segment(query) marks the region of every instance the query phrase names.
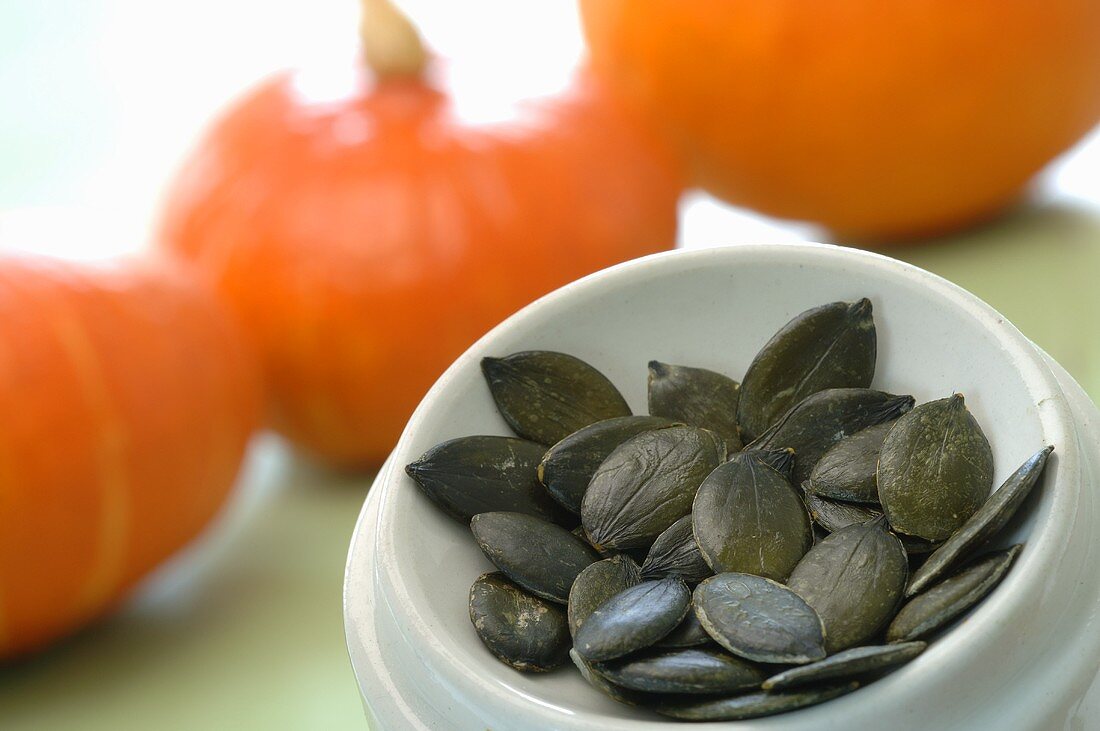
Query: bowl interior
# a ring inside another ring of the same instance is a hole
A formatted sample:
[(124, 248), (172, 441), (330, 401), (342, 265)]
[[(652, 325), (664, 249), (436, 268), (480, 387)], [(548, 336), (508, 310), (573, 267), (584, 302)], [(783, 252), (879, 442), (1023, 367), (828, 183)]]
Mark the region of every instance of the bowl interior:
[[(571, 670), (543, 675), (521, 675), (493, 659), (479, 642), (467, 616), (468, 587), (478, 575), (493, 568), (476, 547), (468, 528), (437, 511), (401, 469), (438, 442), (461, 435), (510, 433), (493, 404), (479, 370), (479, 358), (529, 349), (554, 349), (577, 355), (603, 371), (620, 389), (636, 413), (646, 413), (646, 365), (650, 359), (714, 369), (739, 380), (756, 352), (778, 328), (802, 310), (831, 301), (871, 298), (878, 332), (878, 365), (873, 387), (897, 393), (912, 393), (919, 403), (961, 391), (992, 444), (996, 466), (995, 484), (1054, 436), (1038, 405), (1058, 393), (1018, 332), (970, 295), (929, 274), (885, 258), (835, 247), (801, 246), (732, 247), (661, 255), (603, 272), (550, 295), (509, 319), (458, 360), (426, 397), (399, 443), (382, 497), (382, 513), (376, 538), (387, 594), (404, 630), (432, 637), (423, 662), (439, 662), (489, 688), (565, 714), (598, 714), (608, 719), (654, 717), (606, 700)], [(1030, 532), (1045, 510), (1041, 499), (1014, 529), (1020, 536)]]

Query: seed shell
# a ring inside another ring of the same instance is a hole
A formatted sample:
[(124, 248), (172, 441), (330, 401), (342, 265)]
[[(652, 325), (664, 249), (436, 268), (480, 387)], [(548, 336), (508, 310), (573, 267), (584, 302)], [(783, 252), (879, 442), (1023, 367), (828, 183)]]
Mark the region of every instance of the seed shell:
[(617, 447), (597, 469), (583, 498), (581, 511), (582, 523), (593, 545), (606, 549), (648, 548), (663, 531), (691, 511), (691, 504), (703, 479), (726, 459), (725, 443), (711, 432), (690, 426), (674, 426), (639, 434)]
[(570, 641), (565, 615), (561, 608), (520, 589), (499, 572), (482, 574), (474, 583), (470, 591), (469, 610), (471, 620), (479, 637), (493, 655), (503, 662), (520, 671), (548, 671), (563, 664), (568, 656)]
[(934, 583), (952, 567), (999, 532), (1006, 525), (1029, 494), (1043, 471), (1054, 446), (1048, 446), (1025, 461), (961, 528), (939, 547), (914, 574), (906, 591), (907, 596), (915, 595)]
[(693, 599), (696, 614), (707, 633), (726, 649), (740, 657), (759, 662), (801, 664), (825, 658), (825, 628), (817, 613), (797, 594), (778, 583), (762, 577), (741, 573), (723, 573), (707, 579), (696, 588)]
[(979, 602), (1001, 582), (1023, 546), (1018, 544), (1005, 550), (986, 554), (958, 573), (913, 598), (902, 608), (888, 628), (886, 638), (888, 642), (907, 641), (923, 638), (944, 626)]
[(674, 425), (672, 420), (654, 416), (623, 416), (596, 422), (571, 434), (551, 447), (541, 459), (537, 472), (538, 478), (556, 501), (574, 513), (579, 513), (584, 493), (596, 469), (615, 448), (633, 436), (649, 430)]
[(765, 691), (776, 691), (833, 680), (846, 680), (886, 670), (908, 662), (922, 653), (927, 646), (925, 642), (916, 642), (858, 647), (843, 651), (817, 662), (786, 670), (765, 680), (762, 686)]
[(993, 458), (991, 448), (980, 426), (967, 409), (960, 393), (947, 398), (922, 404), (900, 418), (885, 440), (881, 452), (877, 476), (880, 500), (891, 525), (900, 532), (937, 542), (947, 539), (979, 509), (991, 491), (993, 475)]
[(623, 659), (594, 665), (593, 669), (612, 683), (631, 690), (653, 693), (702, 694), (732, 693), (759, 687), (768, 674), (757, 666), (717, 649), (709, 648), (691, 649), (651, 650)]
[(556, 525), (525, 514), (509, 512), (493, 512), (476, 515), (471, 521), (471, 529), (478, 544), (484, 553), (507, 577), (534, 595), (563, 604), (567, 603), (570, 588), (581, 571), (599, 559), (598, 555), (582, 540), (569, 531)]
[[(813, 521), (819, 526), (829, 532), (835, 532), (849, 526), (875, 520), (883, 516), (880, 506), (867, 504), (862, 505), (839, 502), (822, 498), (805, 491), (804, 496)], [(935, 550), (938, 545), (916, 537), (901, 534), (897, 536), (909, 556), (923, 555)]]
[(886, 422), (862, 430), (837, 442), (826, 451), (813, 467), (808, 483), (810, 492), (823, 497), (854, 502), (877, 504), (879, 499), (876, 476), (877, 464), (882, 445), (894, 422)]
[(793, 449), (787, 448), (782, 449), (753, 449), (744, 451), (752, 454), (784, 476), (790, 482), (792, 478), (795, 462), (795, 454)]
[(642, 576), (646, 579), (662, 578), (668, 576), (680, 576), (688, 583), (696, 583), (713, 574), (711, 568), (703, 558), (695, 541), (692, 526), (692, 518), (690, 514), (679, 519), (657, 537), (641, 567)]
[(586, 681), (595, 688), (614, 700), (625, 705), (637, 706), (646, 704), (650, 699), (650, 695), (626, 689), (611, 683), (593, 669), (592, 665), (585, 660), (575, 649), (570, 649), (568, 655)]
[(868, 523), (853, 525), (831, 534), (812, 548), (793, 570), (787, 585), (817, 611), (825, 627), (827, 651), (831, 654), (864, 643), (874, 636), (892, 617), (903, 594), (908, 574), (908, 559), (899, 539), (883, 527), (883, 519)]
[(613, 557), (593, 563), (580, 572), (569, 591), (568, 602), (568, 620), (570, 632), (574, 636), (579, 628), (592, 612), (609, 599), (624, 590), (642, 582), (640, 567), (628, 556), (620, 554)]
[(760, 435), (793, 406), (814, 393), (832, 388), (867, 388), (874, 376), (876, 357), (876, 334), (870, 300), (862, 299), (854, 303), (835, 302), (805, 311), (791, 320), (773, 336), (754, 358), (744, 377), (738, 412), (738, 423), (747, 435)]
[(679, 699), (659, 702), (652, 707), (657, 713), (682, 720), (699, 721), (736, 721), (775, 715), (826, 702), (856, 690), (859, 686), (857, 682), (841, 683), (777, 692), (760, 692), (715, 699), (685, 700)]
[(502, 358), (484, 357), (481, 362), (482, 370), (499, 411), (516, 434), (524, 438), (546, 445), (555, 444), (579, 429), (602, 420), (632, 414), (626, 401), (612, 383), (594, 367), (574, 356), (552, 351), (524, 351)]
[(579, 628), (574, 639), (574, 647), (583, 657), (591, 662), (612, 660), (651, 646), (671, 632), (682, 621), (690, 606), (691, 594), (684, 582), (676, 576), (658, 581), (644, 582), (623, 591), (605, 602), (588, 617)]
[(665, 417), (694, 426), (708, 429), (724, 438), (731, 453), (740, 450), (742, 445), (736, 418), (741, 385), (725, 375), (706, 369), (662, 363), (655, 360), (649, 362), (648, 391), (649, 414)]
[(706, 632), (693, 609), (689, 609), (683, 621), (671, 632), (655, 644), (656, 647), (669, 648), (676, 648), (697, 647), (714, 641)]

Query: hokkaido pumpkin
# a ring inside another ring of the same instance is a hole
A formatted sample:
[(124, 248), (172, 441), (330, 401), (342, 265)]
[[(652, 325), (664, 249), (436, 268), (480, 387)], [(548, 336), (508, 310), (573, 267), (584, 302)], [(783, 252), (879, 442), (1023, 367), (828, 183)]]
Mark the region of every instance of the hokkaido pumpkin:
[(414, 30), (387, 2), (371, 1), (364, 22), (366, 61), (341, 93), (311, 98), (301, 73), (282, 73), (259, 86), (213, 125), (169, 191), (158, 238), (164, 247), (200, 265), (238, 314), (264, 361), (272, 426), (303, 448), (337, 466), (356, 467), (378, 463), (388, 454), (417, 402), (449, 363), (491, 326), (533, 299), (584, 274), (674, 245), (681, 177), (675, 156), (604, 85), (582, 72), (564, 95), (518, 105), (512, 119), (483, 124), (459, 117), (439, 76), (440, 65), (424, 53)]
[(196, 535), (218, 510), (234, 481), (248, 437), (258, 419), (261, 399), (256, 369), (226, 311), (198, 278), (156, 262), (93, 266), (9, 256), (0, 258), (0, 579), (0, 660), (25, 654), (75, 630), (110, 610), (139, 579)]
[(692, 180), (723, 199), (781, 217), (820, 222), (847, 237), (884, 240), (942, 232), (988, 218), (1017, 199), (1031, 177), (1052, 158), (1069, 147), (1100, 119), (1100, 4), (1094, 0), (909, 0), (902, 2), (863, 0), (583, 0), (579, 1), (594, 67), (644, 106), (676, 138), (690, 162)]

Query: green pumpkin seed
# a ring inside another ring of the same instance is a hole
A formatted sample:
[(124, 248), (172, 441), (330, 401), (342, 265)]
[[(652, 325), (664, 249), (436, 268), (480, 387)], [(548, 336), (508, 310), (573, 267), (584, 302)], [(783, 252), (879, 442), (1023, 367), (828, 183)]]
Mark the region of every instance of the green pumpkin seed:
[(667, 635), (681, 623), (689, 608), (692, 595), (684, 582), (676, 576), (656, 581), (644, 582), (624, 590), (607, 601), (589, 615), (579, 628), (574, 639), (574, 647), (583, 657), (591, 662), (612, 660), (651, 646)]
[(877, 464), (882, 444), (895, 422), (886, 422), (860, 431), (838, 442), (828, 449), (817, 462), (811, 472), (808, 482), (809, 491), (822, 497), (855, 502), (877, 504), (879, 500), (876, 477)]
[(593, 669), (609, 681), (621, 687), (636, 691), (653, 693), (704, 694), (730, 693), (759, 687), (768, 674), (757, 666), (719, 650), (710, 648), (690, 649), (650, 650), (628, 658), (594, 665)]
[(575, 636), (578, 629), (592, 612), (609, 599), (626, 589), (642, 582), (640, 567), (628, 556), (620, 554), (613, 557), (593, 563), (580, 572), (569, 591), (568, 604), (568, 618), (570, 633)]
[[(812, 518), (816, 524), (829, 532), (835, 532), (849, 526), (868, 522), (882, 517), (883, 513), (879, 506), (867, 504), (851, 504), (824, 499), (805, 491), (804, 496)], [(903, 535), (897, 535), (909, 556), (923, 555), (935, 550), (938, 545), (919, 538)], [(804, 482), (803, 489), (807, 491), (807, 486)]]
[(906, 591), (907, 596), (915, 595), (934, 583), (952, 567), (976, 548), (984, 544), (1005, 526), (1029, 494), (1043, 471), (1054, 446), (1048, 446), (1025, 461), (961, 528), (939, 547), (914, 574)]
[(488, 649), (501, 661), (520, 671), (547, 671), (563, 664), (567, 658), (570, 645), (565, 615), (561, 608), (524, 591), (507, 580), (502, 573), (485, 573), (475, 581), (470, 591), (469, 610), (471, 620), (479, 637)]
[(853, 303), (835, 302), (808, 310), (795, 317), (776, 333), (754, 358), (744, 377), (738, 412), (738, 423), (747, 435), (760, 435), (792, 407), (815, 392), (836, 388), (867, 388), (874, 376), (876, 357), (876, 334), (870, 300), (862, 299)]
[(646, 431), (673, 425), (673, 421), (657, 416), (623, 416), (596, 422), (571, 434), (547, 450), (538, 467), (538, 478), (553, 497), (562, 505), (575, 513), (579, 513), (584, 493), (596, 469), (615, 448), (630, 438)]
[(680, 625), (654, 645), (657, 647), (666, 648), (681, 648), (702, 646), (713, 641), (702, 626), (694, 610), (690, 609)]
[(817, 611), (826, 628), (826, 650), (831, 654), (864, 643), (875, 635), (892, 617), (903, 594), (908, 574), (907, 556), (898, 538), (883, 527), (883, 520), (850, 526), (831, 534), (811, 549), (796, 566), (787, 585)]
[(582, 523), (593, 545), (606, 549), (648, 548), (663, 531), (691, 511), (691, 504), (703, 479), (726, 458), (724, 441), (709, 431), (689, 426), (674, 426), (639, 434), (617, 447), (597, 469), (583, 498), (581, 511)]
[(747, 449), (774, 449), (788, 447), (794, 450), (795, 462), (791, 483), (799, 485), (808, 479), (816, 463), (831, 446), (847, 436), (881, 423), (894, 420), (912, 408), (914, 402), (912, 396), (899, 396), (869, 389), (854, 388), (850, 389), (829, 389), (810, 396), (795, 406), (755, 441)]
[(699, 488), (692, 510), (694, 536), (702, 556), (715, 572), (744, 572), (779, 580), (784, 580), (813, 543), (812, 527), (805, 507), (796, 491), (783, 476), (762, 462), (754, 452), (742, 452), (711, 472)]
[(913, 598), (902, 608), (888, 628), (886, 638), (888, 642), (907, 641), (923, 638), (944, 626), (979, 602), (1000, 583), (1023, 547), (1018, 544), (1008, 549), (987, 554), (956, 574)]
[(725, 438), (730, 453), (739, 451), (742, 445), (736, 419), (740, 390), (740, 384), (724, 375), (707, 369), (667, 364), (655, 360), (649, 362), (648, 391), (648, 404), (650, 414), (669, 418), (690, 425), (707, 429)]
[(614, 700), (622, 704), (634, 706), (645, 705), (650, 699), (650, 695), (626, 689), (611, 683), (593, 669), (592, 665), (577, 653), (575, 649), (570, 649), (568, 655), (586, 681), (595, 688)]
[(537, 467), (546, 449), (537, 443), (515, 438), (495, 436), (470, 436), (450, 440), (433, 447), (418, 460), (406, 466), (406, 471), (429, 499), (451, 516), (465, 522), (478, 513), (498, 511), (520, 512), (557, 522), (567, 518), (566, 513), (551, 499), (537, 479)]
[(843, 651), (818, 662), (784, 671), (765, 680), (762, 686), (765, 691), (776, 691), (833, 680), (846, 680), (886, 670), (908, 662), (922, 653), (927, 646), (925, 642), (917, 642), (859, 647)]
[(890, 524), (899, 532), (933, 541), (942, 541), (948, 538), (976, 512), (990, 493), (993, 476), (993, 458), (990, 446), (978, 423), (966, 408), (961, 393), (948, 398), (922, 404), (898, 420), (883, 444), (877, 474), (879, 496)]
[(817, 613), (797, 594), (778, 583), (762, 577), (741, 573), (723, 573), (705, 580), (696, 588), (693, 599), (696, 614), (707, 633), (726, 649), (740, 657), (759, 662), (801, 664), (825, 658), (825, 629)]
[(552, 351), (524, 351), (501, 358), (486, 357), (481, 360), (482, 370), (499, 411), (516, 434), (524, 438), (547, 445), (555, 444), (579, 429), (602, 420), (631, 414), (629, 407), (615, 386), (598, 370), (576, 357)]
[(744, 450), (748, 453), (752, 454), (784, 476), (789, 483), (792, 479), (795, 462), (795, 454), (793, 449), (786, 448), (784, 449), (758, 449)]
[(667, 576), (680, 576), (688, 583), (696, 583), (714, 573), (703, 558), (695, 541), (692, 526), (692, 518), (690, 514), (679, 519), (659, 535), (653, 544), (641, 567), (642, 577), (646, 579), (663, 578)]
[(528, 591), (540, 597), (563, 604), (567, 603), (570, 588), (583, 569), (598, 560), (597, 554), (582, 540), (564, 528), (525, 514), (510, 512), (491, 512), (477, 515), (471, 520), (471, 529), (483, 553), (510, 579)]
[(819, 704), (850, 693), (860, 687), (857, 682), (846, 683), (775, 692), (760, 692), (715, 699), (686, 700), (678, 699), (654, 703), (653, 708), (657, 713), (682, 720), (697, 721), (734, 721), (771, 716)]

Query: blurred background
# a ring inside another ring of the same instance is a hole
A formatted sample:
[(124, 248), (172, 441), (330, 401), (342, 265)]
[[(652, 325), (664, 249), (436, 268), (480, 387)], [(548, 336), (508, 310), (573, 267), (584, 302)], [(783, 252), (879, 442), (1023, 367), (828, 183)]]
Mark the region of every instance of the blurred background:
[[(338, 474), (296, 454), (278, 437), (267, 434), (254, 440), (236, 492), (207, 533), (151, 576), (117, 614), (34, 657), (0, 667), (0, 728), (15, 729), (358, 728), (364, 720), (344, 648), (340, 601), (343, 560), (372, 473)], [(0, 0), (0, 246), (86, 261), (147, 248), (167, 184), (212, 118), (245, 89), (282, 67), (320, 69), (345, 66), (356, 51), (359, 10), (354, 0), (313, 0), (307, 2), (112, 0), (53, 0), (47, 3)], [(1026, 200), (993, 222), (959, 233), (889, 249), (890, 254), (940, 274), (987, 300), (1066, 367), (1095, 399), (1100, 393), (1100, 286), (1100, 134), (1094, 131), (1043, 171)], [(584, 49), (577, 8), (567, 1), (405, 0), (401, 5), (448, 64), (448, 82), (464, 119), (493, 119), (503, 99), (553, 94), (565, 86)], [(678, 247), (835, 239), (815, 225), (783, 222), (726, 204), (696, 190), (680, 199)]]

